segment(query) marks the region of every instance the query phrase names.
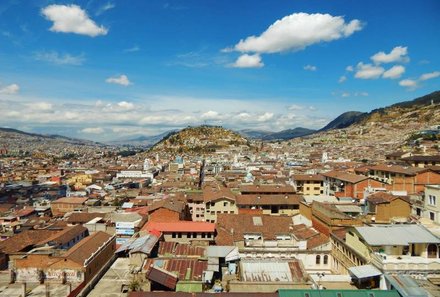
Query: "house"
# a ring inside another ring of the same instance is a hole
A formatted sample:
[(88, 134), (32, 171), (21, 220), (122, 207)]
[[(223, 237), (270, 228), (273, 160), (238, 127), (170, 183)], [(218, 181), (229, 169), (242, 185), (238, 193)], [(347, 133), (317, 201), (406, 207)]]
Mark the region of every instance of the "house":
[(324, 176), (317, 174), (309, 174), (311, 175), (303, 174), (295, 174), (291, 176), (293, 182), (294, 188), (295, 186), (297, 194), (308, 195), (320, 195), (324, 193)]
[(287, 215), (291, 216), (299, 213), (299, 206), (302, 196), (298, 195), (281, 195), (277, 194), (267, 195), (248, 194), (246, 195), (236, 195), (236, 204), (238, 208), (238, 213), (249, 213), (260, 214), (283, 215)]
[(50, 254), (29, 254), (14, 260), (14, 265), (11, 274), (11, 282), (36, 283), (42, 283), (46, 282), (63, 283), (69, 282), (78, 285), (82, 283), (88, 283), (107, 263), (114, 255), (115, 249), (115, 238), (103, 232), (98, 232), (90, 236), (86, 237), (62, 255), (58, 256), (54, 256)]
[(424, 197), (425, 197), (424, 202), (424, 209), (423, 216), (430, 219), (438, 224), (440, 224), (440, 185), (427, 185), (425, 186)]
[(414, 155), (412, 156), (405, 157), (400, 159), (405, 162), (409, 165), (414, 167), (425, 168), (429, 166), (440, 166), (440, 155), (427, 156), (425, 155)]
[(67, 227), (53, 235), (41, 241), (41, 243), (36, 245), (46, 246), (55, 249), (67, 250), (89, 235), (88, 229), (80, 225), (73, 226)]
[(236, 203), (236, 197), (229, 189), (221, 187), (214, 187), (208, 186), (203, 189), (203, 196), (205, 205), (205, 209), (204, 218), (206, 222), (216, 223), (218, 214), (228, 213), (231, 214), (238, 214), (238, 209)]
[(371, 166), (368, 176), (378, 181), (382, 182), (384, 187), (389, 191), (405, 191), (410, 194), (415, 193), (422, 192), (425, 186), (431, 184), (440, 184), (440, 174), (428, 168), (410, 167), (405, 167), (398, 165), (391, 165), (379, 164), (381, 165)]
[(142, 235), (143, 234), (154, 232), (161, 232), (165, 241), (171, 242), (186, 243), (191, 243), (203, 245), (208, 245), (214, 241), (215, 231), (215, 224), (207, 222), (178, 221), (174, 222), (160, 222), (148, 221), (144, 226), (141, 231)]
[(439, 251), (440, 239), (433, 234), (421, 225), (407, 225), (397, 224), (395, 225), (385, 225), (352, 227), (346, 234), (346, 244), (356, 251), (369, 262), (379, 268), (382, 272), (392, 274), (406, 274), (423, 275), (426, 277), (440, 277), (440, 262)]
[(190, 218), (188, 209), (185, 202), (175, 199), (171, 198), (168, 198), (153, 202), (148, 208), (148, 221), (165, 222), (174, 221), (187, 220)]
[(311, 204), (301, 203), (300, 208), (300, 213), (312, 222), (313, 227), (320, 232), (328, 236), (334, 230), (349, 226), (360, 226), (364, 224), (362, 222), (359, 218), (355, 218), (346, 214), (339, 209), (335, 204), (325, 203), (314, 201)]
[(87, 197), (63, 197), (51, 202), (51, 209), (53, 216), (55, 216), (59, 217), (64, 215), (67, 213), (76, 211), (80, 211), (86, 208), (85, 204), (88, 199)]
[(245, 195), (249, 194), (254, 195), (269, 195), (273, 194), (284, 195), (289, 195), (296, 194), (295, 188), (293, 186), (287, 185), (275, 185), (271, 184), (263, 185), (256, 184), (258, 185), (243, 185), (239, 187), (239, 190), (242, 195)]
[(390, 223), (394, 219), (402, 219), (405, 221), (410, 217), (411, 211), (411, 205), (410, 200), (408, 196), (396, 196), (386, 192), (376, 192), (367, 196), (366, 201), (366, 208), (368, 212), (372, 217), (371, 220), (378, 223)]
[(221, 214), (217, 223), (217, 235), (215, 241), (217, 245), (238, 246), (241, 259), (282, 259), (298, 259), (302, 261), (304, 268), (308, 271), (330, 271), (331, 256), (330, 255), (330, 242), (327, 236), (321, 234), (313, 228), (308, 227), (303, 224), (298, 225), (294, 225), (291, 217), (264, 215), (240, 214), (236, 215), (232, 214)]
[(364, 199), (363, 195), (365, 188), (371, 187), (378, 188), (382, 186), (382, 183), (365, 176), (361, 175), (352, 174), (340, 171), (329, 171), (331, 172), (321, 173), (324, 177), (324, 195), (333, 195), (337, 197), (351, 197), (357, 199)]

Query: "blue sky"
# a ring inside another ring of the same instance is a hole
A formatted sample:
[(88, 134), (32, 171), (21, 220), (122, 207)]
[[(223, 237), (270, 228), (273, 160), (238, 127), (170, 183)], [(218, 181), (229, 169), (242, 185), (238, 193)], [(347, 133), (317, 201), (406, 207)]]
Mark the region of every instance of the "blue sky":
[(440, 81), (440, 1), (301, 1), (297, 0), (283, 1), (139, 1), (112, 0), (100, 1), (29, 1), (5, 0), (0, 2), (0, 125), (35, 132), (52, 133), (97, 140), (108, 140), (140, 135), (152, 135), (189, 125), (216, 124), (235, 129), (263, 129), (276, 131), (297, 127), (320, 128), (341, 113), (350, 110), (366, 111), (401, 101), (412, 99), (439, 89)]

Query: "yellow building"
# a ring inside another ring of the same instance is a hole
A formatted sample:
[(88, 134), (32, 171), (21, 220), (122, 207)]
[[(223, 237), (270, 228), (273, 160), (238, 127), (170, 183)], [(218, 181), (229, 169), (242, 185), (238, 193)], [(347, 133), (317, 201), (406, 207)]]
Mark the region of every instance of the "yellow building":
[(298, 194), (307, 195), (316, 195), (314, 196), (320, 195), (324, 193), (324, 178), (322, 175), (318, 175), (296, 174), (297, 175), (292, 175), (293, 182), (295, 187)]
[(204, 217), (206, 222), (216, 223), (217, 219), (217, 214), (223, 213), (232, 214), (238, 214), (238, 209), (236, 203), (235, 195), (229, 190), (225, 188), (213, 187), (206, 187), (203, 191), (203, 195), (205, 206), (205, 210)]

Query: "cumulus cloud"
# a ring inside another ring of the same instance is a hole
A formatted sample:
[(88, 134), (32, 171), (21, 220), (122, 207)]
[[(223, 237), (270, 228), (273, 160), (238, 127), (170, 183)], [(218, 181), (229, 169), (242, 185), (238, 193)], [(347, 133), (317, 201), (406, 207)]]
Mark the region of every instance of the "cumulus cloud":
[(264, 64), (261, 59), (261, 56), (258, 54), (251, 55), (247, 54), (244, 54), (239, 57), (238, 58), (235, 63), (232, 64), (232, 67), (239, 68), (260, 68), (264, 66)]
[(47, 62), (54, 64), (61, 65), (82, 65), (85, 60), (84, 55), (80, 55), (76, 56), (68, 54), (59, 54), (59, 53), (55, 51), (50, 51), (52, 52), (38, 52), (34, 54), (34, 56), (35, 60)]
[(316, 71), (317, 69), (317, 67), (312, 65), (307, 65), (302, 68), (305, 70), (312, 71)]
[(346, 67), (346, 71), (351, 72), (355, 71), (354, 70), (353, 66), (350, 65)]
[(93, 134), (102, 134), (104, 131), (104, 129), (100, 127), (88, 127), (90, 128), (85, 128), (81, 130), (82, 133)]
[(391, 68), (383, 73), (382, 77), (385, 78), (395, 79), (400, 78), (405, 71), (405, 67), (404, 67), (400, 65), (396, 65)]
[(217, 111), (213, 111), (211, 110), (206, 112), (201, 115), (201, 118), (205, 120), (221, 120), (222, 118), (222, 117)]
[(407, 87), (409, 89), (414, 89), (418, 87), (418, 83), (417, 80), (408, 79), (404, 79), (399, 82), (399, 85), (403, 87)]
[(119, 75), (121, 76), (111, 77), (106, 79), (107, 84), (108, 83), (117, 84), (124, 86), (128, 86), (132, 84), (129, 80), (127, 76), (125, 75)]
[(54, 25), (49, 29), (54, 32), (71, 33), (90, 36), (91, 37), (95, 37), (99, 35), (105, 35), (108, 33), (108, 29), (103, 26), (99, 26), (91, 19), (89, 17), (86, 12), (77, 5), (58, 5), (54, 4), (46, 7), (42, 9), (42, 13), (46, 19), (52, 21)]
[(35, 111), (48, 111), (52, 110), (53, 106), (53, 104), (46, 102), (37, 102), (33, 103), (28, 103), (27, 106), (31, 109)]
[(400, 81), (399, 84), (400, 86), (405, 87), (409, 90), (414, 90), (418, 88), (420, 83), (427, 80), (436, 78), (440, 76), (440, 71), (434, 71), (434, 72), (422, 74), (418, 79), (405, 79)]
[(344, 76), (341, 76), (338, 81), (340, 83), (341, 83), (345, 82), (347, 79), (347, 77), (343, 75)]
[(271, 120), (274, 116), (274, 114), (269, 112), (265, 112), (264, 114), (258, 116), (257, 120), (260, 122), (265, 122)]
[(239, 41), (231, 50), (235, 50), (241, 52), (274, 53), (301, 50), (311, 45), (323, 42), (328, 42), (350, 36), (355, 32), (362, 29), (362, 25), (360, 21), (355, 19), (347, 23), (342, 16), (334, 16), (327, 14), (321, 14), (295, 13), (284, 17), (271, 25), (260, 36), (250, 36)]
[(407, 47), (398, 46), (394, 48), (393, 48), (390, 53), (386, 54), (386, 53), (382, 51), (377, 53), (370, 57), (373, 62), (377, 64), (383, 63), (402, 62), (408, 62), (410, 58), (406, 55), (408, 54)]
[(0, 94), (9, 94), (7, 95), (17, 94), (19, 92), (20, 88), (18, 84), (11, 84), (4, 87), (0, 87)]
[(423, 74), (420, 76), (419, 80), (423, 81), (439, 77), (440, 75), (440, 71), (434, 71), (434, 72)]
[(122, 109), (126, 110), (130, 110), (134, 109), (134, 104), (130, 102), (122, 101), (118, 103), (117, 102), (117, 106)]
[(365, 64), (361, 62), (359, 62), (356, 67), (356, 71), (355, 76), (356, 78), (365, 79), (376, 79), (380, 77), (383, 74), (385, 70), (383, 67), (370, 64)]

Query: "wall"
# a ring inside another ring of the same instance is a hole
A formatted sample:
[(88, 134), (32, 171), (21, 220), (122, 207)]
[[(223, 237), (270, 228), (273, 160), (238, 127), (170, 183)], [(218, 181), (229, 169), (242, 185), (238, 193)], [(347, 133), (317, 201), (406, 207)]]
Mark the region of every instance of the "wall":
[(389, 203), (382, 203), (377, 205), (376, 210), (376, 222), (389, 222), (391, 218), (400, 217), (409, 217), (409, 216), (411, 212), (411, 207), (409, 203), (401, 199), (395, 199)]
[(358, 235), (354, 232), (349, 230), (346, 234), (346, 242), (347, 246), (354, 250), (363, 257), (367, 259), (371, 258), (370, 257), (370, 252), (369, 248), (365, 244), (360, 241)]
[(227, 199), (222, 198), (215, 201), (207, 202), (205, 205), (205, 221), (208, 222), (216, 222), (218, 213), (225, 213), (236, 214), (238, 213), (238, 209), (234, 201)]

